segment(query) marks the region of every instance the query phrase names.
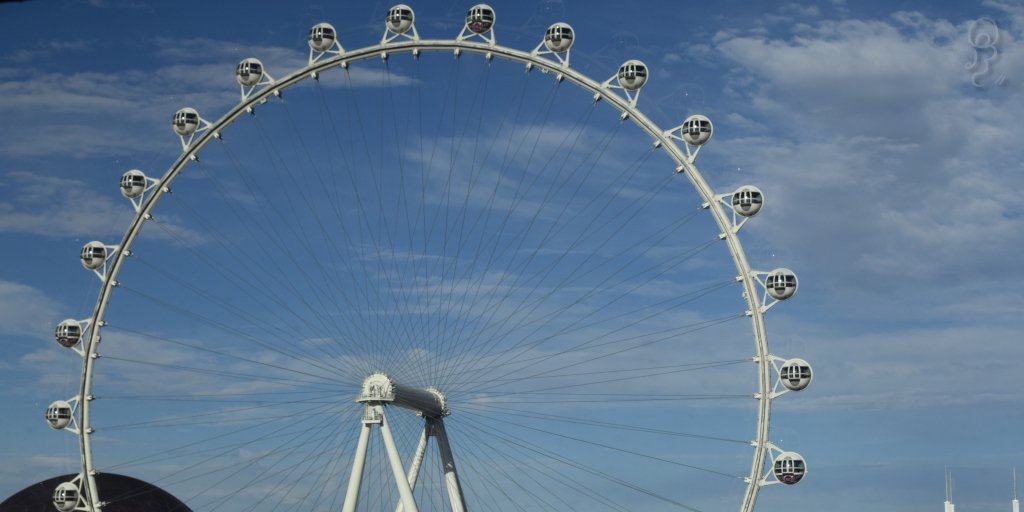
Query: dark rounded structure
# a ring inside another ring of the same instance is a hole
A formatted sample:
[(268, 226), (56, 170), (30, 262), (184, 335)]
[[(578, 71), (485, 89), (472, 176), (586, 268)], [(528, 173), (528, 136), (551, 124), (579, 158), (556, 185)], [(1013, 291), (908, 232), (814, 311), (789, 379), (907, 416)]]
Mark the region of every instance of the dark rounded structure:
[[(96, 476), (97, 484), (102, 490), (102, 497), (107, 503), (103, 508), (103, 512), (192, 512), (187, 506), (169, 493), (147, 482), (123, 475), (101, 473)], [(71, 474), (56, 477), (33, 484), (16, 493), (0, 503), (0, 512), (51, 512), (55, 510), (53, 499), (55, 490), (63, 483), (71, 481), (76, 475)]]

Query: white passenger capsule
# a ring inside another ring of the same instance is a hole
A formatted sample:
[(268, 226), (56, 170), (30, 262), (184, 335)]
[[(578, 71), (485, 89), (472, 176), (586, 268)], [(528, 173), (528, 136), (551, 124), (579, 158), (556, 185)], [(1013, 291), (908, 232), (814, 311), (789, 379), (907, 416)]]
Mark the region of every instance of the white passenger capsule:
[(239, 63), (236, 69), (236, 77), (239, 84), (245, 87), (253, 87), (259, 84), (264, 75), (263, 66), (260, 60), (253, 58), (246, 58)]
[(107, 251), (106, 246), (101, 242), (97, 241), (93, 241), (86, 244), (82, 249), (80, 253), (80, 258), (83, 266), (87, 269), (92, 270), (96, 270), (102, 267), (107, 258)]
[(145, 174), (141, 171), (132, 169), (123, 174), (120, 180), (120, 189), (123, 196), (130, 199), (134, 199), (139, 197), (145, 192), (147, 181)]
[(408, 5), (402, 4), (398, 4), (389, 9), (386, 18), (386, 26), (389, 31), (395, 34), (405, 34), (411, 29), (415, 20), (414, 11)]
[(58, 511), (65, 512), (69, 512), (73, 510), (77, 507), (79, 500), (79, 489), (73, 482), (63, 482), (57, 486), (53, 494), (53, 502)]
[(552, 25), (546, 30), (543, 41), (546, 48), (550, 51), (556, 53), (563, 53), (569, 50), (574, 42), (574, 32), (571, 26), (566, 23), (559, 22)]
[(496, 20), (495, 12), (488, 4), (477, 4), (469, 9), (466, 19), (466, 27), (472, 32), (476, 34), (484, 34), (493, 27)]
[(321, 52), (325, 52), (331, 49), (337, 40), (337, 33), (334, 27), (327, 23), (319, 23), (310, 29), (308, 39), (308, 44), (313, 51)]
[(71, 319), (66, 319), (59, 323), (55, 330), (55, 337), (57, 342), (62, 346), (66, 348), (70, 348), (76, 346), (81, 340), (83, 332), (81, 325), (77, 320)]
[(616, 77), (619, 84), (622, 88), (631, 91), (639, 90), (646, 82), (648, 78), (648, 68), (642, 61), (636, 60), (629, 60), (620, 66)]
[(783, 452), (776, 457), (773, 467), (773, 471), (778, 481), (787, 485), (793, 485), (799, 482), (806, 474), (807, 469), (805, 461), (799, 453), (793, 452)]
[(776, 300), (785, 300), (790, 298), (796, 293), (798, 286), (798, 282), (796, 274), (791, 270), (784, 268), (779, 268), (772, 271), (765, 276), (765, 286), (768, 294)]
[(754, 217), (761, 209), (764, 201), (762, 191), (755, 186), (745, 185), (736, 190), (733, 194), (731, 204), (734, 211), (739, 215), (745, 217)]
[(47, 408), (45, 417), (49, 426), (56, 430), (60, 430), (69, 426), (72, 421), (72, 409), (69, 403), (65, 401), (55, 401)]
[(172, 120), (172, 126), (174, 130), (179, 136), (188, 137), (195, 133), (198, 129), (200, 124), (200, 118), (198, 112), (192, 108), (183, 108), (176, 112)]
[(700, 115), (692, 115), (685, 120), (682, 126), (682, 138), (688, 144), (695, 146), (700, 146), (708, 142), (711, 138), (713, 134), (713, 126), (710, 120), (706, 116)]
[(813, 379), (813, 372), (811, 366), (803, 359), (796, 358), (785, 361), (779, 370), (780, 381), (784, 387), (792, 391), (800, 391), (806, 389)]

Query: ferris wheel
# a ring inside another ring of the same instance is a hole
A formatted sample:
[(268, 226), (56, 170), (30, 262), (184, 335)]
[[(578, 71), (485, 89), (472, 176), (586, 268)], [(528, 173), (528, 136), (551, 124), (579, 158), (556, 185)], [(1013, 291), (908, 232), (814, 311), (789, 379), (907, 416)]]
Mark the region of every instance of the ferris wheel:
[(241, 101), (215, 121), (184, 107), (171, 120), (182, 151), (162, 176), (133, 168), (122, 175), (119, 190), (135, 213), (121, 241), (93, 241), (81, 248), (80, 263), (100, 279), (100, 295), (90, 317), (60, 322), (55, 339), (83, 359), (81, 385), (73, 398), (55, 401), (45, 412), (49, 426), (78, 436), (82, 471), (53, 492), (56, 509), (96, 511), (133, 495), (108, 493), (96, 483), (99, 472), (125, 472), (163, 487), (196, 510), (729, 510), (752, 511), (762, 486), (798, 483), (808, 471), (803, 457), (769, 441), (772, 401), (811, 384), (810, 364), (769, 352), (764, 316), (798, 290), (797, 276), (787, 268), (757, 271), (746, 260), (739, 233), (765, 204), (763, 191), (749, 184), (723, 194), (713, 190), (694, 163), (714, 132), (709, 118), (694, 114), (669, 130), (658, 126), (640, 111), (642, 87), (657, 76), (640, 60), (629, 60), (594, 80), (569, 64), (576, 33), (568, 23), (551, 24), (534, 48), (516, 49), (497, 44), (495, 10), (482, 4), (470, 8), (455, 39), (421, 39), (410, 6), (391, 7), (379, 43), (356, 50), (343, 48), (336, 27), (323, 22), (310, 28), (308, 63), (291, 73), (268, 69), (258, 58), (244, 58), (236, 68)]

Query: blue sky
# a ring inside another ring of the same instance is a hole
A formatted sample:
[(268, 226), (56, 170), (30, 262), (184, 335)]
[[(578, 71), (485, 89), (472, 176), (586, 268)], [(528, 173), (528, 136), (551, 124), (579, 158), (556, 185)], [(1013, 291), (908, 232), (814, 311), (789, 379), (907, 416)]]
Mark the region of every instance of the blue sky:
[[(519, 49), (532, 49), (549, 23), (566, 20), (578, 31), (572, 66), (601, 81), (628, 58), (642, 58), (653, 70), (639, 107), (666, 129), (699, 111), (715, 121), (715, 137), (696, 162), (716, 191), (726, 192), (748, 183), (759, 186), (769, 198), (764, 212), (743, 229), (750, 260), (761, 269), (786, 266), (799, 272), (800, 293), (768, 314), (771, 350), (780, 355), (811, 360), (817, 374), (811, 390), (776, 401), (772, 439), (807, 456), (812, 471), (806, 483), (762, 491), (761, 509), (936, 511), (943, 500), (943, 467), (950, 467), (956, 481), (956, 501), (962, 511), (1009, 509), (1011, 466), (1024, 466), (1019, 252), (1024, 247), (1024, 222), (1016, 206), (1021, 187), (1024, 54), (1019, 43), (1024, 30), (1024, 3), (998, 2), (651, 3), (625, 11), (621, 2), (495, 2), (498, 42)], [(168, 128), (170, 115), (181, 106), (192, 105), (210, 120), (238, 102), (233, 66), (244, 57), (259, 57), (276, 77), (305, 64), (307, 28), (320, 21), (333, 22), (346, 49), (378, 43), (386, 4), (177, 4), (175, 9), (128, 1), (0, 3), (0, 111), (7, 127), (0, 139), (0, 233), (9, 248), (0, 274), (0, 337), (7, 353), (0, 361), (6, 416), (0, 427), (0, 497), (57, 473), (74, 471), (77, 448), (73, 436), (50, 431), (40, 417), (47, 403), (75, 394), (81, 361), (52, 342), (52, 326), (65, 317), (88, 317), (99, 282), (75, 261), (80, 246), (95, 238), (114, 244), (133, 212), (116, 191), (116, 179), (130, 167), (156, 176), (171, 164), (181, 147)], [(288, 111), (262, 110), (226, 134), (229, 149), (210, 148), (199, 170), (179, 181), (182, 191), (166, 202), (165, 228), (148, 229), (139, 244), (142, 264), (129, 268), (122, 279), (171, 302), (198, 300), (187, 291), (189, 283), (207, 291), (251, 289), (176, 257), (193, 249), (230, 262), (228, 250), (216, 250), (211, 229), (189, 217), (194, 206), (234, 235), (240, 249), (259, 248), (231, 212), (256, 212), (231, 159), (264, 151), (276, 170), (308, 171), (287, 125), (322, 114), (311, 87), (297, 90)], [(111, 356), (198, 364), (195, 353), (153, 341), (158, 336), (178, 340), (216, 340), (211, 330), (144, 300), (116, 295), (114, 313), (138, 322), (109, 335)], [(384, 74), (379, 63), (321, 80), (341, 120), (366, 115), (362, 144), (380, 147), (378, 136), (393, 127), (370, 118), (377, 105), (395, 104), (383, 94)], [(561, 90), (548, 122), (546, 143), (574, 136), (583, 141), (578, 148), (541, 144), (539, 151), (582, 167), (614, 125), (609, 109), (594, 110), (585, 138), (573, 131), (585, 111), (578, 95)], [(393, 57), (391, 85), (400, 105), (414, 105), (404, 90), (451, 94), (448, 84), (466, 84), (463, 95), (479, 90), (481, 65), (462, 62), (452, 82), (451, 60), (424, 58), (421, 70), (410, 59)], [(701, 252), (661, 283), (644, 282), (643, 297), (669, 297), (729, 278), (727, 254), (721, 245)], [(672, 364), (748, 357), (752, 349), (745, 320), (715, 326), (706, 337), (741, 342), (699, 345), (694, 356), (657, 347)], [(697, 419), (709, 430), (743, 434), (750, 405), (687, 406), (682, 417), (642, 410), (665, 424)], [(646, 327), (678, 326), (717, 317), (739, 305), (736, 288), (710, 294), (695, 305), (666, 310)], [(408, 147), (441, 148), (442, 154), (495, 163), (459, 145), (467, 132), (452, 122), (431, 136), (414, 132), (410, 117), (399, 135)], [(421, 37), (453, 38), (467, 4), (413, 4)], [(646, 150), (642, 136), (616, 131), (588, 186), (601, 187), (601, 168), (629, 167)], [(694, 392), (732, 393), (745, 387), (750, 371), (712, 370), (727, 382), (706, 391), (700, 378), (648, 379), (647, 385), (693, 387)], [(353, 155), (348, 160), (372, 169), (400, 163), (424, 169), (448, 169), (419, 150), (392, 161), (381, 154)], [(535, 120), (473, 132), (478, 147), (531, 138)], [(157, 375), (134, 368), (111, 371), (110, 389), (136, 387), (140, 394)], [(714, 234), (703, 216), (685, 227), (698, 238), (656, 248), (683, 254)], [(514, 97), (518, 74), (495, 66), (492, 97)], [(105, 439), (127, 459), (156, 433)], [(532, 76), (524, 98), (541, 105), (551, 84)], [(264, 233), (289, 226), (287, 210), (268, 216), (255, 226)], [(695, 202), (690, 189), (658, 196), (651, 206)], [(731, 501), (694, 495), (701, 510), (729, 510)], [(236, 303), (261, 315), (267, 304), (254, 292)], [(208, 175), (223, 175), (237, 196), (210, 189)], [(342, 355), (356, 368), (372, 367), (363, 358), (371, 346)], [(181, 382), (175, 393), (224, 384), (224, 380)], [(648, 233), (639, 231), (601, 250), (627, 249)], [(978, 31), (997, 30), (998, 45), (980, 49)], [(282, 285), (255, 262), (249, 270), (270, 287)], [(160, 278), (145, 265), (165, 266), (186, 284)], [(480, 117), (505, 105), (468, 106), (464, 115)], [(367, 225), (378, 227), (387, 210), (370, 205)], [(312, 351), (318, 331), (296, 332)], [(289, 259), (269, 247), (270, 269)], [(266, 150), (260, 125), (280, 144)], [(968, 66), (975, 58), (988, 62), (989, 74)], [(588, 407), (570, 410), (584, 417), (602, 416)], [(636, 359), (657, 358), (657, 351), (636, 350)], [(426, 102), (427, 117), (447, 106)], [(437, 249), (423, 232), (424, 254)], [(572, 259), (553, 273), (571, 275)], [(502, 282), (502, 275), (483, 273), (481, 279)], [(641, 169), (666, 166), (655, 157)], [(213, 310), (195, 301), (192, 313)], [(266, 351), (250, 354), (279, 363)], [(356, 131), (346, 147), (360, 147)], [(346, 91), (363, 103), (346, 103)]]

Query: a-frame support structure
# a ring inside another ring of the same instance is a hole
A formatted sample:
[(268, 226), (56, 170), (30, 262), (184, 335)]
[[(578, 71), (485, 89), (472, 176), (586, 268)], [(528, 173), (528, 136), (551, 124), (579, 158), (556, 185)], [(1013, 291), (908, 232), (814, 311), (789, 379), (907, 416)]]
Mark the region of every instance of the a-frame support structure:
[[(452, 512), (466, 512), (466, 506), (443, 418), (449, 415), (444, 395), (432, 388), (418, 389), (398, 385), (385, 374), (375, 372), (364, 381), (362, 391), (357, 401), (365, 405), (361, 421), (361, 429), (342, 512), (355, 512), (358, 506), (369, 441), (375, 426), (379, 429), (400, 499), (395, 512), (419, 512), (413, 493), (430, 439), (435, 438), (445, 475), (446, 486)], [(425, 421), (418, 445), (407, 471), (404, 467), (387, 419), (386, 405), (395, 405), (416, 411)]]

